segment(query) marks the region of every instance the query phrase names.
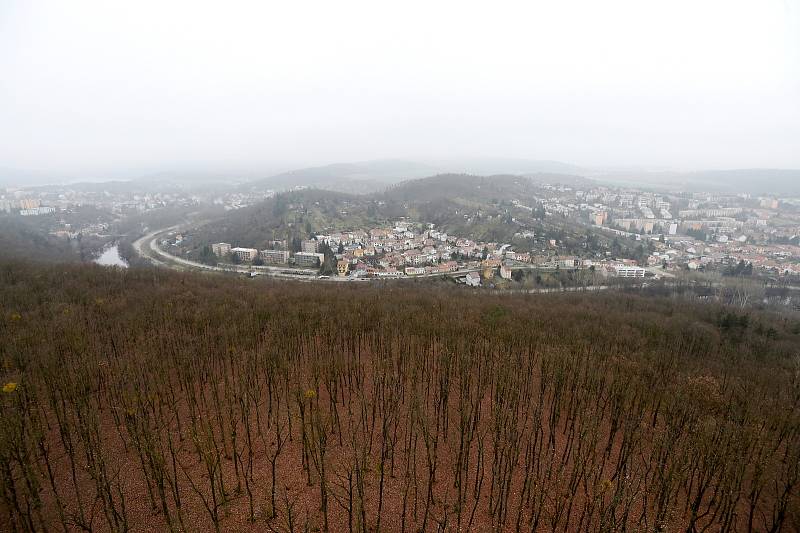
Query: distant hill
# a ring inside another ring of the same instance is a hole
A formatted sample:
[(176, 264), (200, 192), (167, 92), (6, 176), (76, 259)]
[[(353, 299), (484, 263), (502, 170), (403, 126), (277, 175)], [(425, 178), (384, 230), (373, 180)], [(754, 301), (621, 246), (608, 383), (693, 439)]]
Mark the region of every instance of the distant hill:
[(65, 177), (44, 172), (4, 167), (0, 167), (0, 187), (23, 187), (61, 183), (65, 182)]
[[(554, 174), (539, 174), (532, 176), (499, 175), (491, 176), (479, 176), (464, 174), (441, 174), (424, 178), (408, 180), (393, 185), (383, 191), (358, 195), (336, 191), (313, 188), (284, 192), (263, 202), (241, 209), (229, 212), (196, 230), (187, 246), (195, 251), (211, 242), (229, 242), (235, 245), (265, 248), (272, 239), (305, 238), (315, 232), (326, 232), (337, 229), (364, 229), (406, 216), (449, 226), (463, 219), (463, 213), (479, 211), (498, 214), (498, 205), (515, 199), (531, 203), (542, 183), (587, 182), (584, 178)], [(344, 165), (336, 165), (338, 169), (345, 170)]]
[(744, 193), (758, 195), (800, 196), (800, 170), (790, 169), (734, 169), (728, 170), (685, 172), (620, 172), (603, 174), (596, 177), (599, 180), (621, 185), (628, 184), (635, 186), (648, 186), (691, 191), (712, 191), (734, 193)]
[(138, 184), (159, 186), (163, 184), (168, 184), (172, 186), (230, 186), (248, 182), (258, 175), (246, 170), (237, 170), (225, 171), (210, 169), (203, 169), (199, 170), (171, 171), (165, 171), (146, 174), (136, 177), (132, 181)]
[(543, 161), (501, 158), (472, 158), (468, 159), (427, 161), (422, 162), (390, 159), (350, 163), (341, 163), (293, 170), (265, 178), (249, 182), (243, 186), (284, 190), (301, 186), (361, 194), (376, 192), (401, 182), (428, 177), (435, 175), (520, 175), (556, 174), (573, 175), (581, 173), (580, 167), (554, 161)]
[(464, 174), (441, 174), (435, 176), (403, 182), (388, 189), (384, 194), (385, 199), (407, 202), (428, 202), (440, 200), (455, 201), (459, 199), (478, 203), (517, 199), (532, 194), (537, 187), (545, 183), (585, 186), (592, 182), (584, 177), (557, 174), (509, 175), (498, 175), (484, 176)]
[(403, 182), (392, 187), (383, 194), (383, 198), (394, 201), (415, 203), (420, 202), (433, 202), (443, 200), (453, 201), (462, 200), (474, 202), (509, 199), (517, 197), (530, 191), (533, 185), (532, 179), (526, 177), (505, 175), (497, 176), (482, 176), (463, 174), (442, 174), (435, 176)]
[(800, 170), (794, 169), (738, 169), (730, 170), (695, 172), (689, 175), (690, 183), (700, 187), (704, 185), (715, 185), (727, 190), (737, 192), (745, 192), (753, 194), (800, 195)]
[(591, 178), (586, 177), (582, 175), (567, 174), (561, 173), (553, 173), (539, 172), (541, 173), (528, 174), (524, 175), (540, 186), (541, 184), (562, 185), (577, 188), (584, 188), (597, 186), (597, 181)]
[(437, 170), (425, 164), (400, 160), (378, 160), (352, 163), (340, 163), (294, 170), (250, 182), (245, 187), (263, 187), (278, 190), (284, 190), (300, 186), (356, 193), (368, 193), (383, 189), (392, 183), (433, 174)]
[(577, 175), (582, 175), (586, 173), (586, 169), (578, 166), (557, 161), (524, 159), (514, 158), (485, 157), (481, 158), (471, 158), (439, 161), (432, 164), (438, 169), (438, 173), (456, 173), (480, 175), (504, 175), (554, 174)]

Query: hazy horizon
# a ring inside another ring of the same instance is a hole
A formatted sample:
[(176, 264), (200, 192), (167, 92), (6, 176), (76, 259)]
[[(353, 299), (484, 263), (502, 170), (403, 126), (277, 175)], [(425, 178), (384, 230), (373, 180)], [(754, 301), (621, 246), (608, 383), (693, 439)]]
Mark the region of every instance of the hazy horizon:
[(800, 168), (800, 5), (787, 1), (678, 1), (656, 6), (635, 1), (538, 3), (514, 2), (490, 9), (479, 2), (410, 3), (389, 7), (369, 2), (295, 4), (178, 2), (119, 4), (87, 1), (34, 3), (12, 0), (0, 4), (0, 167), (77, 178), (122, 178), (161, 172), (255, 172), (263, 174), (333, 163), (387, 159), (422, 161), (494, 157), (558, 161), (584, 167), (657, 167), (679, 170), (750, 168)]

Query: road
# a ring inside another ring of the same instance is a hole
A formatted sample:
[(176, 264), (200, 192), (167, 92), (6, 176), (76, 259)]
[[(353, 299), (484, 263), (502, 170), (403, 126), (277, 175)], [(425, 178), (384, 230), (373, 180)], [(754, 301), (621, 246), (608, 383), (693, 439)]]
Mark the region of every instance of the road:
[[(176, 256), (164, 250), (158, 243), (167, 234), (181, 230), (183, 225), (175, 225), (170, 227), (155, 230), (134, 241), (132, 245), (137, 255), (149, 261), (155, 265), (180, 270), (195, 270), (249, 274), (254, 273), (280, 278), (304, 281), (318, 280), (333, 282), (362, 281), (378, 281), (384, 278), (356, 278), (332, 276), (320, 279), (315, 269), (300, 269), (288, 267), (262, 266), (247, 266), (227, 265), (221, 266), (209, 265)], [(433, 277), (444, 275), (455, 277), (466, 275), (467, 273), (479, 271), (481, 268), (465, 268), (453, 272), (425, 274), (401, 279)], [(286, 273), (290, 269), (297, 273)]]
[[(362, 281), (379, 281), (385, 278), (357, 278), (333, 276), (320, 279), (316, 270), (290, 268), (298, 274), (285, 272), (291, 267), (257, 266), (243, 266), (229, 265), (219, 266), (209, 265), (185, 259), (169, 253), (159, 246), (158, 242), (167, 234), (181, 230), (182, 225), (176, 225), (153, 231), (134, 241), (132, 245), (136, 254), (158, 266), (182, 270), (196, 270), (250, 274), (254, 272), (260, 275), (265, 275), (280, 278), (304, 281), (318, 280), (333, 282)], [(460, 269), (456, 271), (444, 273), (434, 273), (401, 278), (406, 279), (437, 277), (444, 275), (454, 277), (463, 276), (470, 272), (478, 272), (480, 267)]]
[(136, 240), (132, 245), (136, 253), (156, 265), (181, 270), (198, 270), (247, 274), (255, 272), (261, 275), (266, 275), (283, 278), (306, 280), (316, 278), (317, 271), (310, 269), (293, 269), (297, 274), (286, 273), (287, 267), (256, 266), (252, 267), (248, 266), (226, 265), (222, 266), (210, 265), (185, 259), (174, 255), (162, 249), (158, 242), (164, 235), (179, 230), (181, 226), (177, 225), (151, 232)]

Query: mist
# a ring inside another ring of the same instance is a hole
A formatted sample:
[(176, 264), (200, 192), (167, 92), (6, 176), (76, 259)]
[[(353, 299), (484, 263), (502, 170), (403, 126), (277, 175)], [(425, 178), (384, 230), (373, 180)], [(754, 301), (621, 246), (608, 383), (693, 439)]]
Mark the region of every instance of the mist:
[(97, 1), (31, 2), (10, 0), (0, 6), (0, 167), (35, 170), (62, 175), (122, 177), (161, 171), (258, 173), (336, 162), (389, 158), (425, 160), (486, 156), (556, 160), (578, 165), (663, 167), (681, 169), (800, 167), (800, 9), (796, 2), (774, 0), (649, 3), (638, 1), (584, 2), (507, 2), (499, 6), (478, 2), (407, 2), (392, 6), (376, 2), (151, 2), (113, 3)]

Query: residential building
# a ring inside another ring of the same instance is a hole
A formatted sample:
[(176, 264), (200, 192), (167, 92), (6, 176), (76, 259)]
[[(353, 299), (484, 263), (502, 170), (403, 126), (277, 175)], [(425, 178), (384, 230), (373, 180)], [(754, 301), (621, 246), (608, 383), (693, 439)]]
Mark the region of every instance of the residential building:
[(422, 265), (426, 263), (428, 258), (424, 255), (422, 255), (420, 251), (415, 249), (410, 249), (403, 253), (406, 263), (410, 263), (414, 265)]
[(477, 287), (481, 285), (480, 276), (477, 272), (469, 272), (465, 278), (465, 283), (469, 286), (473, 287)]
[(624, 265), (614, 266), (614, 270), (617, 277), (630, 278), (641, 278), (645, 277), (646, 270), (640, 267)]
[(342, 277), (346, 276), (349, 270), (349, 262), (344, 260), (339, 260), (337, 263), (337, 271), (338, 275)]
[(601, 212), (594, 213), (592, 217), (594, 225), (600, 226), (604, 225), (607, 220), (608, 217), (606, 212), (604, 211), (599, 211)]
[(324, 259), (324, 255), (317, 253), (299, 252), (294, 254), (294, 261), (297, 266), (312, 267), (319, 266)]
[(215, 243), (211, 245), (212, 251), (216, 256), (221, 257), (226, 256), (231, 253), (231, 245), (228, 243), (221, 242), (223, 243)]
[(315, 240), (303, 240), (301, 243), (301, 251), (305, 253), (316, 253), (318, 249), (318, 242)]
[(19, 201), (19, 205), (21, 210), (32, 210), (38, 208), (40, 205), (40, 201), (37, 199), (24, 198)]
[(37, 208), (25, 209), (21, 209), (19, 213), (22, 216), (35, 216), (39, 215), (48, 214), (55, 212), (55, 208), (51, 207), (35, 207)]
[(287, 264), (289, 260), (290, 255), (288, 251), (284, 250), (262, 250), (260, 254), (265, 264)]
[(250, 262), (254, 260), (258, 255), (258, 250), (254, 248), (235, 247), (230, 249), (231, 253), (240, 260), (244, 262)]
[(458, 263), (454, 261), (447, 261), (439, 265), (439, 271), (442, 272), (453, 272), (457, 270), (458, 270)]
[(568, 257), (562, 258), (558, 261), (558, 267), (566, 269), (580, 269), (582, 265), (582, 261), (578, 258), (574, 257)]

